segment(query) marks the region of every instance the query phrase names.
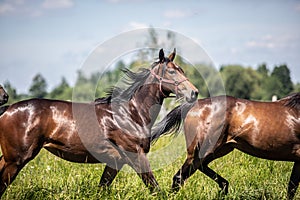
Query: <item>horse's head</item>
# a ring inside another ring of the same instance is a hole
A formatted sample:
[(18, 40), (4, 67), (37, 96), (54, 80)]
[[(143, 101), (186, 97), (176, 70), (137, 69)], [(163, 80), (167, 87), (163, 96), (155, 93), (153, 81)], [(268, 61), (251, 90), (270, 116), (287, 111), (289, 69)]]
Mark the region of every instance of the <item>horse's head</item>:
[(6, 103), (7, 103), (9, 96), (8, 95), (2, 86), (0, 84), (0, 105), (2, 105)]
[(170, 93), (172, 93), (176, 95), (176, 97), (186, 97), (187, 102), (192, 102), (196, 100), (198, 95), (198, 89), (189, 81), (185, 75), (183, 70), (177, 65), (173, 62), (174, 59), (176, 55), (176, 51), (174, 48), (174, 51), (167, 57), (164, 56), (164, 51), (161, 49), (159, 53), (159, 62), (156, 63), (151, 70), (151, 74), (158, 80), (160, 86), (160, 92), (166, 97), (168, 97)]

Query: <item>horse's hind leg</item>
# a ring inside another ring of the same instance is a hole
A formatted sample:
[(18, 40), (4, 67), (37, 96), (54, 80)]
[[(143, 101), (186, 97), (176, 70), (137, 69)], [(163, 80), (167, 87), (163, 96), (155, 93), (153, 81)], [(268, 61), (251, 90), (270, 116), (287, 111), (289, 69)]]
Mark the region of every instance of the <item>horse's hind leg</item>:
[(218, 151), (214, 151), (211, 153), (207, 154), (204, 158), (200, 158), (199, 153), (199, 147), (196, 148), (194, 152), (190, 152), (185, 162), (181, 168), (175, 175), (173, 179), (173, 183), (172, 188), (174, 191), (178, 191), (179, 189), (190, 176), (194, 174), (197, 169), (199, 170), (212, 179), (216, 182), (217, 182), (219, 186), (224, 192), (226, 195), (228, 192), (228, 188), (229, 182), (221, 176), (207, 166), (212, 161), (227, 154), (233, 150), (233, 148), (228, 146), (228, 147), (223, 146), (222, 148), (218, 148)]
[(294, 198), (295, 194), (299, 184), (300, 180), (300, 162), (295, 162), (294, 164), (290, 178), (290, 180), (288, 186), (288, 199), (290, 200)]
[(210, 168), (208, 166), (209, 163), (216, 159), (224, 156), (234, 150), (233, 149), (233, 148), (229, 146), (225, 145), (220, 148), (219, 148), (212, 153), (203, 158), (202, 162), (199, 168), (198, 169), (213, 180), (218, 184), (222, 191), (226, 194), (228, 193), (228, 190), (229, 182), (213, 170)]
[(23, 147), (22, 149), (18, 146), (1, 145), (2, 149), (6, 149), (5, 152), (1, 158), (0, 163), (0, 167), (1, 171), (0, 172), (0, 198), (6, 189), (14, 180), (22, 168), (39, 153), (39, 152), (42, 146), (35, 142), (25, 148)]
[(229, 182), (213, 170), (206, 165), (201, 165), (203, 166), (199, 167), (199, 170), (216, 182), (218, 184), (222, 191), (224, 191), (224, 194), (227, 194), (228, 192)]
[(188, 157), (184, 163), (179, 171), (174, 175), (173, 179), (172, 190), (176, 192), (177, 192), (187, 179), (192, 175), (193, 175), (200, 165), (200, 161), (198, 157), (196, 157), (188, 156)]
[(114, 167), (116, 168), (109, 167), (111, 166), (106, 165), (100, 181), (99, 186), (102, 187), (106, 187), (110, 186), (116, 176), (121, 169), (123, 165), (122, 163), (121, 165), (117, 166)]
[[(22, 168), (24, 166), (19, 165), (15, 162), (11, 162), (9, 163), (5, 162), (3, 167), (2, 168), (1, 174), (0, 189), (0, 197), (1, 197), (3, 193), (4, 193), (6, 189), (13, 181), (19, 172)], [(3, 157), (1, 160), (1, 165), (2, 163)]]

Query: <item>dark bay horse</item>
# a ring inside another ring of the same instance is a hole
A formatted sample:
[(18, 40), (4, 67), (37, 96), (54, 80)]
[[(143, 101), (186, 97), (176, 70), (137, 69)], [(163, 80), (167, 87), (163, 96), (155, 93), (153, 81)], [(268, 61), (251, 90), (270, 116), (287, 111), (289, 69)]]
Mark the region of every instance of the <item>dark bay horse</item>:
[(8, 102), (9, 95), (7, 93), (2, 86), (1, 84), (0, 87), (0, 106)]
[(159, 51), (159, 61), (152, 64), (151, 69), (142, 69), (136, 73), (125, 70), (130, 86), (125, 89), (116, 88), (106, 97), (98, 99), (91, 103), (77, 103), (57, 100), (33, 99), (22, 101), (11, 105), (0, 118), (0, 141), (2, 152), (0, 163), (0, 191), (1, 195), (18, 174), (20, 170), (44, 148), (63, 159), (73, 162), (84, 163), (106, 163), (104, 171), (99, 186), (109, 186), (125, 163), (132, 167), (143, 181), (151, 190), (158, 188), (158, 184), (152, 173), (149, 162), (146, 156), (150, 148), (150, 130), (159, 112), (164, 99), (172, 93), (179, 97), (185, 97), (189, 103), (197, 99), (198, 90), (187, 80), (182, 69), (173, 62), (176, 55), (175, 51), (165, 58), (163, 50)]
[(153, 128), (152, 141), (164, 134), (178, 132), (180, 128), (182, 119), (184, 122), (184, 130), (187, 148), (187, 159), (181, 168), (174, 177), (172, 187), (176, 192), (195, 171), (199, 170), (215, 181), (224, 192), (228, 194), (228, 181), (207, 166), (212, 161), (229, 153), (235, 148), (250, 155), (266, 159), (282, 161), (290, 161), (294, 162), (292, 172), (288, 186), (288, 199), (292, 199), (294, 196), (300, 181), (300, 93), (295, 93), (275, 102), (262, 102), (240, 99), (228, 96), (222, 96), (203, 99), (199, 99), (197, 103), (191, 104), (186, 103), (173, 109), (166, 117)]

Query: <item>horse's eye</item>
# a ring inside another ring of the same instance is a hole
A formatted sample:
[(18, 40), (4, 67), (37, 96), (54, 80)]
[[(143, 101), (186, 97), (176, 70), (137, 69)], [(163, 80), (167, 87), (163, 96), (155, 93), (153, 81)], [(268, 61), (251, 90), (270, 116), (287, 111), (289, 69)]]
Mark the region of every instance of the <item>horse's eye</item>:
[(167, 71), (171, 74), (175, 74), (177, 72), (174, 70), (169, 70)]

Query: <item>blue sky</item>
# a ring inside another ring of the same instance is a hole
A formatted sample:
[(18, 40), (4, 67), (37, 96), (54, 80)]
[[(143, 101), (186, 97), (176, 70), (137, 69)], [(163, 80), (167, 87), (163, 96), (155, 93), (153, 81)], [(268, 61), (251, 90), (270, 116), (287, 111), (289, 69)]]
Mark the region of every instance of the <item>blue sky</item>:
[[(150, 26), (173, 30), (194, 40), (202, 46), (211, 57), (217, 67), (222, 64), (238, 64), (255, 67), (265, 61), (271, 70), (275, 65), (286, 63), (291, 71), (292, 80), (300, 83), (300, 0), (251, 1), (239, 0), (207, 1), (171, 1), (115, 0), (100, 1), (92, 0), (87, 1), (71, 0), (0, 0), (0, 79), (2, 83), (7, 80), (20, 92), (27, 92), (33, 77), (40, 72), (46, 79), (50, 90), (60, 82), (62, 76), (66, 77), (69, 83), (73, 85), (77, 75), (77, 71), (92, 50), (100, 44), (124, 32)], [(138, 43), (134, 39), (132, 43)]]

